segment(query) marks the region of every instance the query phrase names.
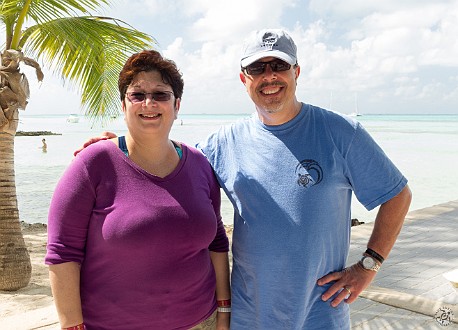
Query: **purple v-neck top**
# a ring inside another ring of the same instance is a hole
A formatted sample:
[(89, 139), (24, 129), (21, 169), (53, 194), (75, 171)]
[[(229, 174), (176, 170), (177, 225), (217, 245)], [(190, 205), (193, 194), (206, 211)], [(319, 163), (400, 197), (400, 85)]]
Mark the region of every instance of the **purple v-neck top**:
[(148, 173), (134, 163), (111, 141), (102, 141), (86, 148), (72, 162), (59, 181), (53, 196), (49, 212), (46, 264), (58, 264), (68, 262), (81, 263), (81, 279), (80, 288), (84, 321), (89, 329), (187, 329), (207, 318), (216, 309), (215, 292), (215, 275), (208, 251), (225, 252), (229, 250), (228, 241), (220, 215), (220, 188), (208, 162), (201, 152), (182, 144), (183, 156), (175, 170), (165, 178), (160, 178)]

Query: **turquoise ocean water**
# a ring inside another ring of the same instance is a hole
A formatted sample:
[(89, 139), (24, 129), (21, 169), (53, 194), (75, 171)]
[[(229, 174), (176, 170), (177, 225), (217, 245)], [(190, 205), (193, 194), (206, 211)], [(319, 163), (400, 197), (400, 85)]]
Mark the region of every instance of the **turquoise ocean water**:
[[(409, 184), (413, 192), (412, 210), (427, 207), (452, 200), (458, 199), (458, 115), (364, 115), (357, 118), (376, 140), (409, 180)], [(57, 181), (73, 157), (73, 153), (87, 138), (99, 135), (102, 131), (107, 130), (122, 134), (127, 131), (122, 118), (117, 119), (103, 128), (99, 126), (91, 128), (91, 123), (82, 116), (77, 124), (67, 122), (68, 115), (25, 115), (21, 115), (18, 131), (51, 131), (62, 135), (45, 136), (48, 146), (46, 154), (40, 149), (42, 136), (16, 136), (15, 141), (15, 168), (20, 219), (29, 223), (46, 223), (50, 199)], [(250, 115), (180, 115), (172, 129), (171, 138), (193, 145), (221, 126), (233, 122), (238, 119)], [(352, 217), (365, 222), (374, 221), (376, 210), (368, 212), (354, 199), (352, 207)], [(233, 211), (231, 204), (223, 194), (222, 213), (225, 224), (232, 224)]]

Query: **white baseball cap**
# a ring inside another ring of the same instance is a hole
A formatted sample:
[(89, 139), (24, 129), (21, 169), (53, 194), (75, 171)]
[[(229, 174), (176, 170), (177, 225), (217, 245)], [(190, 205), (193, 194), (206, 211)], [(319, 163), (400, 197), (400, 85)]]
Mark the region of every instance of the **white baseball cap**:
[(297, 47), (292, 39), (284, 30), (278, 29), (264, 29), (253, 32), (246, 40), (242, 48), (241, 67), (243, 68), (264, 57), (274, 57), (283, 60), (292, 65), (297, 64)]

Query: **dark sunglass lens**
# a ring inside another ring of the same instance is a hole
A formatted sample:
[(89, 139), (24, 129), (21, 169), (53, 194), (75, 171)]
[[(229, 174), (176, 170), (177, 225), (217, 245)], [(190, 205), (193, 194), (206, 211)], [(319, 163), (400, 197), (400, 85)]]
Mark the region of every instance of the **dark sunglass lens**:
[(246, 67), (246, 70), (249, 75), (258, 75), (263, 73), (265, 68), (266, 64), (261, 62), (255, 62)]
[(171, 93), (163, 92), (155, 92), (153, 93), (152, 94), (152, 98), (157, 101), (166, 101), (170, 100), (171, 96)]
[(270, 65), (273, 71), (286, 71), (290, 69), (291, 65), (286, 62), (279, 60), (280, 61), (276, 61), (270, 62)]
[(129, 98), (132, 101), (130, 102), (137, 103), (142, 102), (144, 101), (146, 96), (145, 93), (132, 93), (128, 94)]

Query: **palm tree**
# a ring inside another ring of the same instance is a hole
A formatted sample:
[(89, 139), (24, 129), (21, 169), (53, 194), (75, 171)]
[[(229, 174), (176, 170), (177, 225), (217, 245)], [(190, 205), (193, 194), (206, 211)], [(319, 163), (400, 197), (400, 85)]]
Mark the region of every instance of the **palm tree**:
[(6, 33), (6, 41), (1, 55), (0, 68), (0, 260), (0, 290), (16, 290), (28, 285), (31, 275), (31, 267), (30, 258), (22, 235), (18, 211), (14, 167), (14, 141), (19, 119), (19, 110), (25, 109), (29, 95), (28, 81), (25, 75), (20, 72), (20, 63), (35, 68), (37, 78), (40, 82), (45, 77), (37, 60), (43, 61), (44, 65), (62, 77), (63, 81), (68, 82), (77, 87), (81, 95), (81, 103), (86, 115), (93, 120), (104, 120), (110, 118), (118, 113), (117, 78), (119, 71), (129, 55), (142, 49), (151, 48), (155, 42), (153, 38), (132, 28), (122, 21), (110, 17), (92, 16), (89, 12), (110, 4), (108, 0), (1, 0), (0, 20)]

